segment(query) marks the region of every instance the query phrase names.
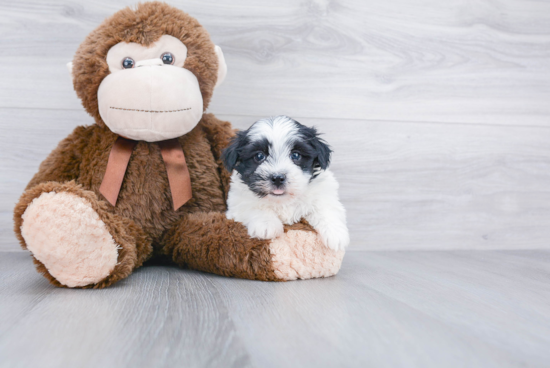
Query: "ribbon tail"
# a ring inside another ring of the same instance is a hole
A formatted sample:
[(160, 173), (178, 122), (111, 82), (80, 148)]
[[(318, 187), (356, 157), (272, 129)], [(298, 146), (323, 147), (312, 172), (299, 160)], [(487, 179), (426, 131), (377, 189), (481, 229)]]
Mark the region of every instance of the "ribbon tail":
[(111, 205), (115, 206), (117, 201), (118, 197), (130, 158), (137, 141), (130, 140), (119, 136), (111, 148), (107, 165), (106, 171), (99, 189), (100, 192)]
[(182, 148), (177, 138), (158, 142), (166, 169), (172, 197), (174, 210), (177, 210), (192, 198), (192, 190), (189, 171), (186, 162)]

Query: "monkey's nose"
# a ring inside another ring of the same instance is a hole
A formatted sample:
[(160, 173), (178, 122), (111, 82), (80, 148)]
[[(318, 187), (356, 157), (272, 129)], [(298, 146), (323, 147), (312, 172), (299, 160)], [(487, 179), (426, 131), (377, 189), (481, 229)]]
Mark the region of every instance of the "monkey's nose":
[(284, 183), (286, 179), (286, 175), (282, 174), (276, 174), (271, 177), (271, 179), (273, 184), (278, 187), (279, 186), (280, 186)]
[(136, 69), (137, 67), (146, 66), (162, 66), (164, 65), (163, 61), (159, 58), (155, 58), (153, 59), (141, 60), (136, 62)]

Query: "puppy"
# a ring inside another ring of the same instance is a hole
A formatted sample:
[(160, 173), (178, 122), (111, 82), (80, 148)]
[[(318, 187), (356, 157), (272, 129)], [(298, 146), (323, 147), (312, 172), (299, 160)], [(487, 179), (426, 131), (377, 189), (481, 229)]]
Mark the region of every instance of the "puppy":
[(247, 130), (238, 132), (230, 144), (223, 152), (223, 160), (226, 167), (232, 173), (228, 201), (227, 218), (243, 223), (247, 228), (250, 236), (263, 239), (271, 239), (283, 234), (283, 224), (293, 224), (304, 218), (315, 228), (324, 244), (331, 249), (336, 250), (342, 249), (349, 244), (349, 235), (347, 227), (345, 210), (338, 197), (338, 183), (328, 168), (332, 151), (314, 128), (309, 128), (286, 116), (278, 116), (257, 121)]

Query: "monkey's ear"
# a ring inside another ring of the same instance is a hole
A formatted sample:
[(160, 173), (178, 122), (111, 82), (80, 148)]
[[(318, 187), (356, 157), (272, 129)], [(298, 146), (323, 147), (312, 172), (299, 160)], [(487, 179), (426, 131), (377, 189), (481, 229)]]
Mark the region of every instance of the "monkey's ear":
[(215, 52), (218, 59), (218, 67), (217, 80), (215, 86), (215, 88), (219, 86), (222, 83), (226, 76), (227, 72), (227, 67), (223, 53), (221, 49), (218, 45), (215, 45)]
[(68, 70), (70, 75), (71, 75), (71, 80), (72, 78), (72, 71), (73, 67), (73, 63), (72, 61), (68, 63), (67, 62), (66, 66)]

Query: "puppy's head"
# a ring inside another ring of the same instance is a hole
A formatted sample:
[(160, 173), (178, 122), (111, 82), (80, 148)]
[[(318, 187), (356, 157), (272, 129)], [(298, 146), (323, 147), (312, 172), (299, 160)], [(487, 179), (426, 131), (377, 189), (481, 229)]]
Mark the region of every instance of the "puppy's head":
[(224, 164), (229, 171), (236, 170), (244, 183), (259, 197), (294, 197), (303, 193), (310, 181), (314, 179), (323, 170), (327, 169), (330, 162), (331, 150), (314, 128), (307, 127), (286, 116), (277, 116), (277, 117), (259, 120), (246, 130), (238, 132), (229, 146), (224, 150), (223, 155)]

